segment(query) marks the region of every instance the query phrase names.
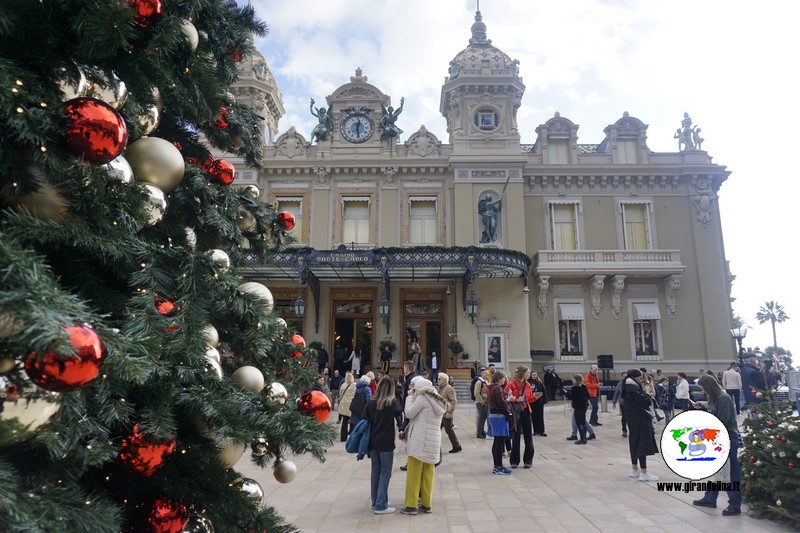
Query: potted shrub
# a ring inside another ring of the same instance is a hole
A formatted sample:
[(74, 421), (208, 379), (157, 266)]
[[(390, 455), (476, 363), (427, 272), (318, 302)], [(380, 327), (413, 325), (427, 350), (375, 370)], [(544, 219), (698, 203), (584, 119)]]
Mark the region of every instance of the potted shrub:
[(450, 350), (452, 354), (451, 360), (455, 362), (453, 365), (451, 362), (451, 366), (458, 366), (458, 355), (464, 351), (463, 344), (456, 338), (454, 338), (449, 341), (447, 345)]

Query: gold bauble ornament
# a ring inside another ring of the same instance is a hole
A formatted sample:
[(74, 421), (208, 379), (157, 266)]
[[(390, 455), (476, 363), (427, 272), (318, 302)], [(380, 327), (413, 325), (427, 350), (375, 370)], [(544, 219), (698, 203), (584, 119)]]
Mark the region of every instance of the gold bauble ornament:
[(6, 197), (5, 201), (6, 205), (23, 208), (36, 218), (61, 222), (67, 221), (70, 216), (68, 203), (61, 195), (59, 190), (48, 182), (44, 170), (35, 163), (28, 166), (26, 170), (38, 179), (39, 189), (24, 195)]
[(218, 332), (214, 326), (208, 323), (201, 331), (201, 335), (207, 338), (207, 346), (215, 348), (218, 346), (219, 340), (219, 336)]
[(154, 225), (162, 219), (165, 213), (167, 205), (166, 198), (162, 190), (150, 184), (143, 184), (149, 195), (147, 206), (148, 220), (146, 224), (150, 226)]
[(217, 268), (221, 272), (227, 272), (230, 268), (230, 259), (228, 255), (225, 251), (218, 249), (211, 249), (213, 250), (208, 250), (205, 254), (210, 260), (213, 266)]
[(123, 183), (130, 183), (133, 178), (133, 171), (130, 165), (123, 155), (121, 155), (103, 166), (108, 172), (109, 176)]
[(0, 375), (7, 373), (14, 369), (16, 365), (16, 360), (12, 357), (3, 356), (5, 357), (0, 357)]
[(274, 305), (274, 300), (271, 292), (267, 287), (260, 283), (256, 282), (247, 282), (240, 284), (237, 288), (237, 290), (243, 293), (253, 294), (262, 300), (261, 305), (265, 312), (269, 314), (272, 310)]
[(296, 477), (297, 471), (297, 467), (292, 461), (286, 460), (280, 460), (274, 465), (273, 473), (276, 480), (280, 483), (285, 484), (291, 482)]
[(263, 374), (258, 368), (251, 366), (242, 366), (232, 373), (230, 380), (235, 384), (246, 390), (257, 392), (261, 391), (264, 387), (265, 381)]
[(128, 146), (125, 152), (125, 156), (131, 167), (136, 180), (153, 185), (167, 193), (173, 190), (182, 180), (185, 168), (185, 163), (179, 150), (170, 142), (157, 137), (143, 137)]
[(243, 455), (246, 447), (245, 443), (232, 441), (225, 439), (216, 439), (219, 450), (218, 459), (225, 469), (232, 468)]
[(182, 20), (179, 25), (181, 31), (186, 38), (191, 48), (192, 52), (196, 51), (199, 43), (199, 35), (197, 30), (191, 22), (187, 20)]
[(274, 382), (268, 387), (263, 390), (268, 402), (273, 404), (284, 405), (288, 400), (288, 392), (285, 386), (278, 382)]

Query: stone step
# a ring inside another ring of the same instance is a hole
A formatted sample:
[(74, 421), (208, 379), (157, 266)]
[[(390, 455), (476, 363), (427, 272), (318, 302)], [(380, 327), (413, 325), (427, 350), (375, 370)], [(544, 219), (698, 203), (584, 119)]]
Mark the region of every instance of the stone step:
[(472, 400), (470, 396), (470, 384), (471, 380), (467, 379), (455, 379), (453, 384), (456, 394), (459, 405), (471, 404)]

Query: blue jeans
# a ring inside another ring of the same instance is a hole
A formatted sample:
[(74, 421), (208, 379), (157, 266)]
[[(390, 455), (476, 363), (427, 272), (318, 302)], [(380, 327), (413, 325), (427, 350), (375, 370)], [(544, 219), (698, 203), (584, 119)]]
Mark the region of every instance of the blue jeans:
[(589, 423), (593, 424), (597, 424), (599, 422), (598, 417), (598, 397), (590, 397), (589, 400), (591, 407), (591, 414), (589, 418)]
[[(729, 453), (730, 473), (730, 479), (732, 484), (741, 480), (740, 467), (738, 461), (737, 455), (739, 444), (739, 438), (735, 437), (731, 439), (731, 448)], [(740, 489), (739, 490), (727, 491), (728, 497), (728, 506), (735, 509), (740, 509), (742, 504), (742, 497)], [(709, 502), (716, 503), (719, 491), (706, 491), (703, 499)]]
[(689, 399), (679, 399), (680, 407), (681, 405), (681, 410), (684, 412), (689, 411), (690, 407)]
[(388, 487), (390, 480), (392, 471), (394, 451), (370, 451), (371, 465), (371, 499), (375, 510), (385, 510), (388, 506)]
[[(572, 427), (572, 432), (571, 436), (576, 437), (578, 433), (578, 430), (575, 418), (574, 412), (573, 410), (572, 419), (571, 417)], [(594, 435), (595, 433), (591, 426), (589, 422), (587, 422), (585, 426), (589, 435)]]

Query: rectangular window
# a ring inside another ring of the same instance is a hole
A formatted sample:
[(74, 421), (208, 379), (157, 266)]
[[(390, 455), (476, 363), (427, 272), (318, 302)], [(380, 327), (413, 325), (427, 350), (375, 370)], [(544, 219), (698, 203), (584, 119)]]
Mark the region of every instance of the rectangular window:
[(438, 224), (436, 198), (418, 197), (409, 199), (409, 243), (416, 244), (433, 244), (438, 242), (437, 228)]
[(636, 140), (621, 140), (617, 142), (617, 147), (619, 162), (621, 164), (635, 164), (638, 162), (637, 153), (637, 144)]
[(299, 242), (303, 242), (303, 197), (276, 197), (276, 212), (286, 211), (292, 213), (295, 217), (295, 225), (293, 229), (287, 233)]
[(657, 302), (636, 302), (631, 304), (632, 310), (632, 328), (634, 352), (637, 360), (659, 360), (659, 333), (660, 311)]
[(253, 172), (251, 171), (246, 171), (242, 173), (242, 181), (252, 181), (253, 179)]
[(548, 162), (551, 164), (569, 164), (569, 141), (566, 139), (549, 139), (547, 147), (548, 157)]
[(559, 353), (563, 356), (582, 356), (584, 352), (583, 331), (584, 314), (582, 303), (557, 303), (559, 324), (558, 325), (559, 329), (558, 333)]
[(368, 198), (343, 198), (342, 221), (342, 243), (370, 243), (370, 203)]
[(577, 204), (570, 204), (550, 203), (552, 250), (574, 250), (578, 249), (577, 215)]
[(649, 234), (648, 205), (641, 203), (622, 203), (623, 231), (624, 242), (626, 250), (647, 250), (651, 248)]

